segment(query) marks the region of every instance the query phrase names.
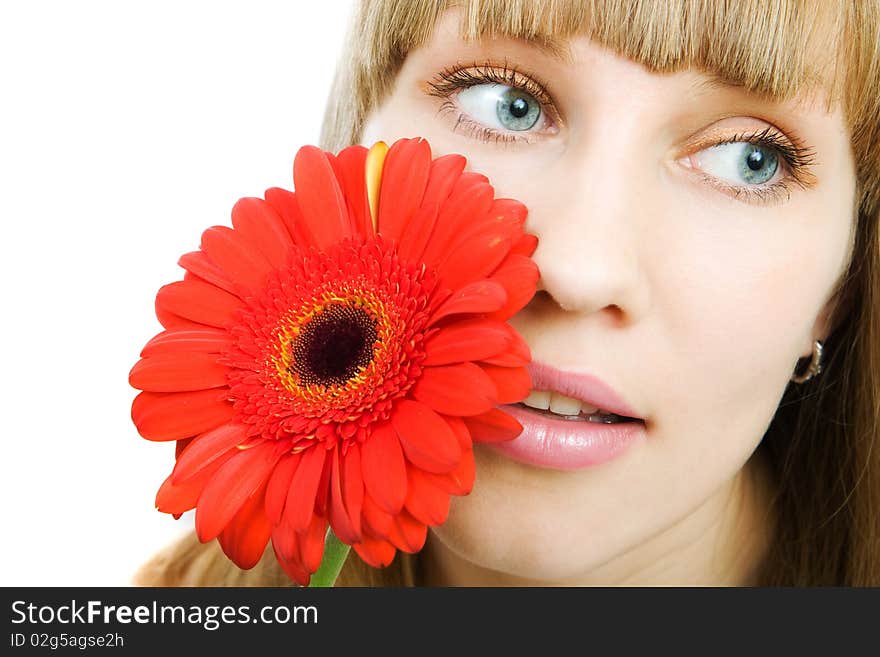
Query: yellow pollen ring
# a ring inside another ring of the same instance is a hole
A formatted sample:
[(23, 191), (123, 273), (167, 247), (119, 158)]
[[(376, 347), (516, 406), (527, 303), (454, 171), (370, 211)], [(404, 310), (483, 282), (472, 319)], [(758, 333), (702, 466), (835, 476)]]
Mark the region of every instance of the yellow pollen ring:
[(378, 233), (378, 211), (379, 195), (383, 169), (385, 158), (389, 149), (386, 143), (382, 141), (377, 141), (369, 150), (366, 158), (365, 169), (366, 186), (372, 222), (374, 233)]

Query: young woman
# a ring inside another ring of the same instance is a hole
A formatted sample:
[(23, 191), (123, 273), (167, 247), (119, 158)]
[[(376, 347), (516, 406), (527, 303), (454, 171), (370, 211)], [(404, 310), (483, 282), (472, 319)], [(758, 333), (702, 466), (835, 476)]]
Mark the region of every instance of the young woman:
[[(516, 414), (534, 441), (503, 450), (477, 445), (477, 480), (471, 495), (453, 499), (448, 522), (432, 530), (421, 554), (401, 554), (388, 569), (370, 570), (352, 553), (339, 585), (880, 585), (880, 377), (880, 254), (877, 231), (880, 196), (880, 8), (876, 2), (805, 3), (780, 0), (771, 3), (476, 0), (449, 2), (370, 0), (359, 3), (329, 104), (321, 146), (329, 150), (412, 136), (426, 137), (435, 157), (453, 151), (468, 156), (469, 167), (488, 176), (498, 195), (514, 197), (529, 206), (528, 231), (538, 235), (539, 293), (511, 322), (530, 343), (539, 387)], [(557, 442), (552, 459), (536, 444), (553, 423), (586, 421), (569, 407), (581, 400), (559, 394), (573, 381), (603, 381), (645, 426), (644, 438), (604, 463), (584, 464)], [(255, 570), (239, 571), (220, 551), (189, 536), (143, 566), (138, 583), (196, 585), (285, 584), (270, 550)]]

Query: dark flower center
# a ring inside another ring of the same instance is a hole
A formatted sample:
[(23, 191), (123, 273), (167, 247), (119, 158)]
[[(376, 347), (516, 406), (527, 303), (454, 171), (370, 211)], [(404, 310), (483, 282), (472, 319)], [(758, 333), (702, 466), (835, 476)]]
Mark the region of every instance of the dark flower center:
[(302, 385), (343, 385), (372, 361), (374, 343), (377, 337), (377, 322), (365, 309), (342, 304), (333, 304), (317, 314), (302, 329), (292, 344), (293, 362), (289, 369), (297, 374)]

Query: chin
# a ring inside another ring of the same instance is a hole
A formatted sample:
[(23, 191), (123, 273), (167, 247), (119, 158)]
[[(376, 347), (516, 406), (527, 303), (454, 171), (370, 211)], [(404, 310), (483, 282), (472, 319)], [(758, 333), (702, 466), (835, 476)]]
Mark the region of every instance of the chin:
[(482, 445), (476, 445), (477, 479), (472, 492), (466, 496), (453, 498), (448, 519), (442, 526), (431, 528), (430, 542), (436, 541), (472, 567), (494, 571), (485, 575), (515, 585), (540, 584), (573, 580), (608, 560), (615, 552), (614, 541), (614, 510), (602, 504), (590, 504), (590, 498), (596, 496), (596, 488), (584, 472), (561, 472), (516, 463)]

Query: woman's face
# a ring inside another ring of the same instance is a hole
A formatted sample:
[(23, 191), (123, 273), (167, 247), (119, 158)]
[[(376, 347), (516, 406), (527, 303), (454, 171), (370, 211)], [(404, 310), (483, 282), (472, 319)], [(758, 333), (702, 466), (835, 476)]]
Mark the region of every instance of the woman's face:
[[(422, 135), (436, 156), (456, 151), (468, 157), (468, 169), (487, 174), (499, 197), (514, 197), (530, 208), (526, 228), (540, 238), (534, 257), (541, 271), (538, 294), (511, 322), (530, 344), (533, 359), (568, 372), (589, 373), (607, 382), (646, 422), (646, 439), (604, 464), (568, 471), (523, 464), (481, 444), (476, 447), (477, 481), (471, 495), (454, 499), (448, 522), (433, 530), (425, 551), (448, 571), (491, 573), (511, 581), (597, 582), (661, 580), (675, 569), (677, 581), (685, 581), (688, 564), (734, 557), (731, 547), (713, 545), (737, 534), (730, 524), (748, 461), (770, 422), (799, 357), (810, 356), (813, 340), (826, 338), (831, 291), (848, 262), (854, 198), (854, 172), (846, 127), (840, 113), (825, 114), (821, 94), (800, 104), (765, 102), (695, 71), (657, 75), (581, 37), (571, 40), (571, 61), (563, 61), (529, 43), (505, 39), (469, 42), (458, 39), (456, 13), (445, 14), (429, 43), (408, 55), (389, 97), (367, 120), (361, 144)], [(766, 140), (755, 147), (746, 141), (754, 135)], [(709, 561), (722, 571), (731, 565)]]

